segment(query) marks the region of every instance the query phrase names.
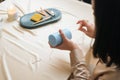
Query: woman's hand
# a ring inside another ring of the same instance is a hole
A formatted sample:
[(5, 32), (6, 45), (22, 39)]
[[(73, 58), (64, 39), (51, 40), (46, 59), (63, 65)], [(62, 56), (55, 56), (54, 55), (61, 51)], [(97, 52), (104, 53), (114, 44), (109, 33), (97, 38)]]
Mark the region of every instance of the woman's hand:
[(73, 51), (71, 50), (79, 48), (78, 45), (66, 37), (62, 31), (63, 30), (59, 30), (59, 32), (63, 40), (62, 44), (59, 45), (55, 47), (50, 46), (53, 48), (55, 48), (63, 50), (68, 50)]
[(82, 31), (83, 32), (88, 36), (92, 38), (95, 38), (95, 27), (92, 23), (91, 25), (87, 20), (80, 20), (76, 23), (79, 24), (80, 24), (80, 26), (78, 30)]

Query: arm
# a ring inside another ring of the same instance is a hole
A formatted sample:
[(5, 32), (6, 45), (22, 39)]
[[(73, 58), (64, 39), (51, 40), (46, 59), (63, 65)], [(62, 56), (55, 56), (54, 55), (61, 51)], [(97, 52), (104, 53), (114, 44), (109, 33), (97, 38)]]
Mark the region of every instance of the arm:
[(70, 54), (70, 58), (71, 62), (72, 72), (69, 78), (67, 79), (70, 80), (90, 80), (90, 73), (88, 69), (87, 68), (84, 56), (82, 53), (83, 52), (79, 49), (75, 49), (73, 50), (72, 50)]
[(79, 46), (75, 43), (67, 38), (61, 30), (59, 31), (63, 40), (62, 44), (56, 47), (55, 48), (63, 50), (67, 50), (71, 51), (70, 56), (72, 71), (71, 70), (72, 75), (69, 77), (69, 80), (90, 80), (89, 77), (90, 79), (90, 75), (86, 65), (84, 56), (81, 48), (79, 47), (81, 46)]

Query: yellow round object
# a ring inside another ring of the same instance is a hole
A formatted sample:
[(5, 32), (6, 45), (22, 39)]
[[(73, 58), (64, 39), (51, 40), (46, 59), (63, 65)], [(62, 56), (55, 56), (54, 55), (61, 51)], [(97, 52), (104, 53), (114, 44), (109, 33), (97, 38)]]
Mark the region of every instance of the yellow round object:
[(37, 22), (41, 20), (42, 19), (42, 15), (38, 13), (35, 13), (31, 18), (31, 20)]

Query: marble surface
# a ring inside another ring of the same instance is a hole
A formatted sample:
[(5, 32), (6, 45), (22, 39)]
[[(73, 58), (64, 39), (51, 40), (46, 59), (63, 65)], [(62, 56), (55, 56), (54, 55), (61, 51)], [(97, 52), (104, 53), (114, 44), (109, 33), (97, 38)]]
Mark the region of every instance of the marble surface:
[[(0, 39), (0, 80), (66, 80), (68, 77), (70, 73), (71, 69), (70, 64), (69, 51), (63, 51), (56, 49), (52, 49), (48, 44), (48, 38), (49, 34), (51, 34), (59, 30), (60, 29), (68, 28), (71, 30), (73, 38), (71, 39), (74, 41), (81, 45), (82, 45), (84, 53), (86, 53), (87, 52), (89, 48), (91, 43), (91, 39), (81, 32), (76, 29), (80, 26), (75, 23), (79, 20), (82, 19), (87, 19), (92, 22), (93, 22), (92, 8), (91, 5), (75, 0), (7, 0), (1, 3), (0, 4), (0, 15), (3, 19), (2, 26), (2, 31)], [(40, 7), (45, 8), (56, 8), (62, 11), (62, 16), (61, 20), (55, 23), (52, 23), (48, 25), (45, 25), (36, 29), (26, 29), (22, 28), (19, 24), (19, 17), (17, 20), (11, 21), (8, 20), (7, 9), (12, 5), (14, 5), (17, 9), (19, 16), (23, 16), (23, 15), (34, 11), (38, 9), (40, 9)]]

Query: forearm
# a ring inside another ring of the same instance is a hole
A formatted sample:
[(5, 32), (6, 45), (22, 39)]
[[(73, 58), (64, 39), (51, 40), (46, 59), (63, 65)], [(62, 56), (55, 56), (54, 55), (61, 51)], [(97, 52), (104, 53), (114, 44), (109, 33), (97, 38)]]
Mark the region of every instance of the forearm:
[(69, 80), (90, 80), (90, 74), (88, 69), (87, 68), (84, 56), (81, 50), (79, 49), (73, 49), (75, 50), (71, 51), (70, 55), (71, 65), (72, 69), (72, 73), (70, 77), (69, 76)]

